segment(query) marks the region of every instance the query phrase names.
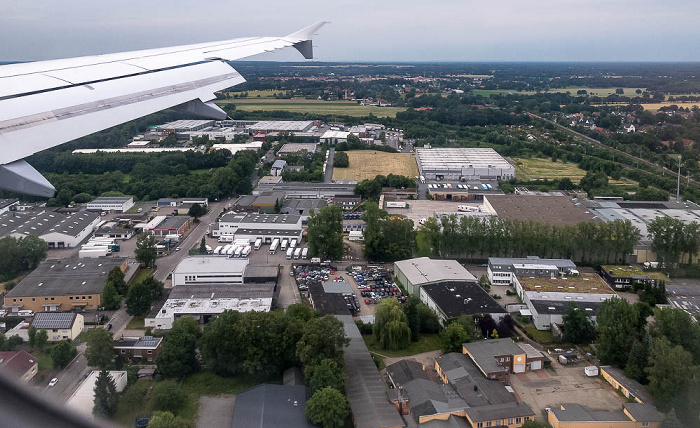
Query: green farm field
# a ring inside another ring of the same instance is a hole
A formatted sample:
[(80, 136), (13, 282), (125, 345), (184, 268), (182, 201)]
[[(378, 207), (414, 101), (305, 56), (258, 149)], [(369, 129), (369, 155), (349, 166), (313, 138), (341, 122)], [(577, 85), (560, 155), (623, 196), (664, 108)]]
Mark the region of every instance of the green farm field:
[(322, 115), (342, 115), (360, 117), (368, 116), (370, 113), (378, 117), (395, 117), (396, 113), (405, 110), (405, 108), (393, 107), (362, 106), (354, 102), (342, 101), (329, 101), (298, 99), (279, 99), (258, 97), (248, 98), (242, 99), (217, 100), (216, 104), (235, 104), (236, 109), (244, 111), (285, 111), (297, 113), (308, 113)]
[[(553, 162), (550, 158), (512, 158), (516, 163), (516, 178), (524, 180), (545, 180), (543, 179), (554, 180), (564, 178), (569, 178), (576, 184), (585, 176), (586, 171), (580, 168), (574, 163)], [(629, 184), (628, 182), (615, 180), (610, 180), (610, 184)]]

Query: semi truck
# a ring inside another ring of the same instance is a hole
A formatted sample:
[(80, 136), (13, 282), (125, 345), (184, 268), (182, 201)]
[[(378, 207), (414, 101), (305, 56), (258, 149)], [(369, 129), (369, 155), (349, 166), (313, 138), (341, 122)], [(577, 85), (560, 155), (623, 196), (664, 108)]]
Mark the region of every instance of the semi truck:
[(298, 239), (295, 238), (291, 239), (289, 246), (292, 248), (296, 248), (297, 244), (297, 240)]
[(254, 248), (255, 250), (259, 250), (262, 244), (262, 238), (257, 238), (254, 244)]
[(288, 248), (286, 252), (286, 259), (289, 260), (293, 258), (294, 250), (293, 248)]
[(269, 253), (270, 255), (274, 255), (275, 254), (280, 242), (279, 238), (274, 238), (270, 246)]
[(218, 237), (218, 241), (220, 243), (229, 243), (233, 242), (234, 237), (232, 236), (234, 235), (226, 235)]
[(281, 242), (281, 250), (286, 251), (286, 250), (288, 246), (288, 239), (284, 238)]
[(301, 256), (302, 249), (300, 247), (292, 250), (294, 250), (294, 259), (299, 260)]
[(302, 259), (307, 259), (308, 253), (308, 248), (303, 248), (302, 253)]

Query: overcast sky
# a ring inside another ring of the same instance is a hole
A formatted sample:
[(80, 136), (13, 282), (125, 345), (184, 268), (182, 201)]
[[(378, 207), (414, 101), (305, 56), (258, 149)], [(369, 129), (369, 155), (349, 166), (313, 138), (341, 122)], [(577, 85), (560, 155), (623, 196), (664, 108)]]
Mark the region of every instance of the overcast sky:
[[(284, 35), (320, 20), (330, 21), (315, 38), (316, 59), (322, 61), (700, 61), (700, 0), (392, 0), (118, 0), (0, 0), (0, 60), (38, 60), (221, 40), (238, 37)], [(269, 60), (301, 60), (294, 50), (256, 57)]]

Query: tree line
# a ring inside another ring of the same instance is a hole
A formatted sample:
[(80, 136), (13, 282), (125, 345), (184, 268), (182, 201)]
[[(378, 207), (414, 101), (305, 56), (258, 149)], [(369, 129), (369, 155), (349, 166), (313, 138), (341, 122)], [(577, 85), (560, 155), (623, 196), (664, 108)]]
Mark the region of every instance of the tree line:
[(386, 262), (407, 259), (413, 256), (415, 249), (415, 236), (414, 225), (412, 220), (394, 216), (389, 216), (386, 211), (380, 210), (377, 203), (371, 199), (367, 199), (363, 205), (365, 209), (361, 218), (367, 223), (364, 232), (364, 255), (367, 260)]
[(33, 235), (28, 235), (18, 239), (8, 235), (0, 240), (0, 280), (5, 281), (15, 278), (20, 272), (35, 269), (46, 257), (48, 249), (47, 243), (38, 237)]
[(484, 259), (491, 256), (520, 257), (531, 255), (566, 258), (588, 263), (624, 262), (639, 240), (640, 232), (629, 220), (615, 220), (611, 222), (581, 222), (575, 225), (556, 226), (536, 221), (511, 220), (494, 217), (487, 218), (451, 215), (440, 218), (440, 222), (434, 217), (429, 218), (419, 229), (417, 238), (419, 254), (432, 254), (446, 258)]

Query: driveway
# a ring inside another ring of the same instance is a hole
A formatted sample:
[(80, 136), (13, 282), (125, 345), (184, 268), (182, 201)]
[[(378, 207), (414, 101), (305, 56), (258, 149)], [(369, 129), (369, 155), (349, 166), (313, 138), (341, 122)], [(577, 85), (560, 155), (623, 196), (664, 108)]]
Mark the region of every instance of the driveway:
[(230, 428), (232, 425), (235, 400), (235, 396), (220, 396), (218, 397), (204, 396), (199, 399), (199, 407), (196, 426), (198, 428)]

